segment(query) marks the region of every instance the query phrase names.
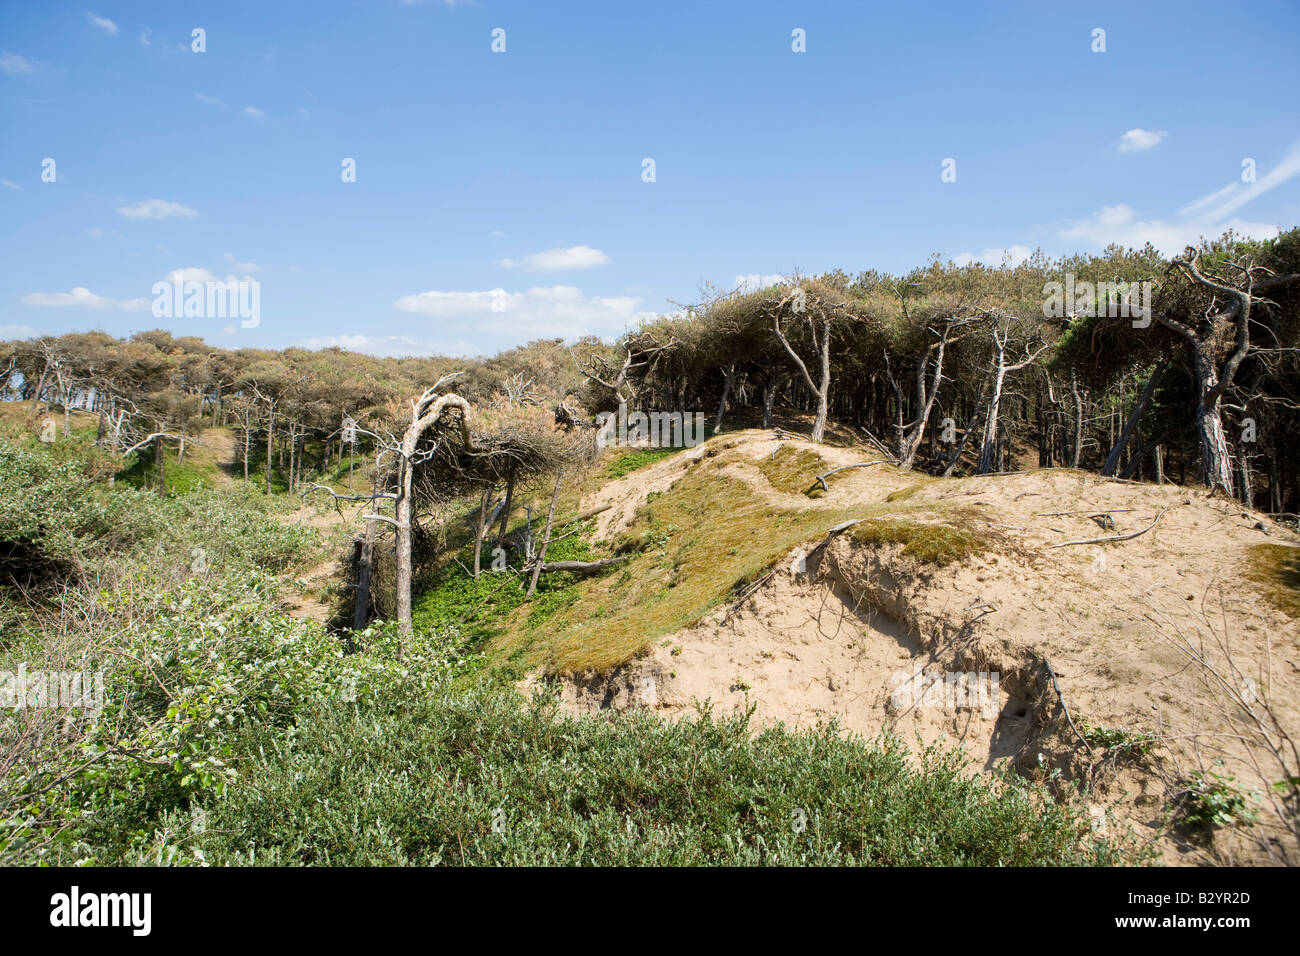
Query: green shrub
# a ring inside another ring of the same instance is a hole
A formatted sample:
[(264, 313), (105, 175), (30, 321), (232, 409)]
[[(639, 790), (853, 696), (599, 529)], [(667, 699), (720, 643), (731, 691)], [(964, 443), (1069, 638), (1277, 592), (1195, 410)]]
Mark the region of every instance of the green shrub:
[(558, 714), (552, 697), (526, 704), (512, 691), (482, 687), (421, 699), (332, 701), (314, 708), (287, 740), (265, 731), (246, 770), (221, 798), (205, 801), (206, 829), (195, 835), (189, 814), (171, 814), (153, 842), (175, 858), (202, 859), (211, 864), (391, 864), (582, 865), (791, 864), (931, 865), (1108, 864), (1126, 859), (1120, 849), (1092, 837), (1087, 817), (1020, 781), (972, 779), (956, 755), (929, 749), (914, 765), (900, 741), (845, 739), (832, 727), (798, 734), (779, 727), (754, 734), (747, 716), (671, 721), (634, 714), (611, 721)]

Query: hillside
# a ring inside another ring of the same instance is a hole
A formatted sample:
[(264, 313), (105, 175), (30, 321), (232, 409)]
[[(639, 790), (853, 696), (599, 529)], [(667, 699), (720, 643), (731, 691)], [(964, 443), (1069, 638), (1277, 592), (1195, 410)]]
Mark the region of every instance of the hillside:
[[(1065, 469), (939, 481), (901, 472), (887, 463), (837, 473), (822, 494), (815, 475), (868, 457), (859, 449), (832, 448), (749, 430), (715, 439), (601, 487), (582, 502), (583, 509), (609, 503), (595, 534), (614, 541), (645, 528), (668, 527), (658, 550), (640, 555), (624, 572), (586, 585), (572, 612), (555, 621), (544, 674), (557, 682), (574, 712), (644, 708), (674, 718), (692, 714), (702, 700), (728, 711), (753, 707), (758, 721), (804, 728), (834, 719), (843, 730), (872, 737), (886, 730), (920, 742), (959, 741), (985, 771), (1007, 761), (1031, 777), (1088, 784), (1092, 810), (1163, 833), (1197, 773), (1264, 795), (1284, 773), (1269, 749), (1300, 730), (1300, 627), (1296, 618), (1300, 539), (1286, 528), (1223, 497), (1184, 488), (1120, 482)], [(1001, 688), (993, 711), (890, 702), (902, 674), (998, 672)], [(1164, 857), (1245, 862), (1268, 857), (1256, 839), (1263, 831), (1278, 839), (1281, 821), (1265, 798), (1264, 820), (1247, 834), (1229, 834), (1212, 848), (1174, 827), (1160, 839)], [(616, 641), (635, 626), (645, 646)], [(771, 466), (802, 457), (800, 467), (781, 472)], [(1110, 536), (1115, 542), (1061, 545)]]

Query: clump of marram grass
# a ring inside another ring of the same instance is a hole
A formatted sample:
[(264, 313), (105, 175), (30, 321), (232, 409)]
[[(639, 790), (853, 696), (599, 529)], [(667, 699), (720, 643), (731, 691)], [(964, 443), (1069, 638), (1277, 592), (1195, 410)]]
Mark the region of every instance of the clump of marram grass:
[(917, 492), (941, 479), (931, 478), (927, 478), (895, 491), (886, 496), (885, 501), (892, 503), (906, 500), (914, 496)]
[(1292, 618), (1300, 618), (1300, 548), (1274, 544), (1257, 544), (1249, 549), (1249, 566), (1247, 574), (1250, 580), (1259, 585), (1265, 597), (1280, 610)]
[[(810, 449), (795, 449), (788, 445), (782, 445), (773, 454), (763, 457), (757, 466), (775, 490), (790, 494), (803, 494), (810, 498), (822, 497), (827, 490), (816, 477), (830, 469), (827, 462), (818, 454)], [(838, 473), (825, 479), (828, 485), (840, 480), (844, 473)]]
[(851, 535), (857, 542), (870, 546), (903, 545), (902, 554), (925, 564), (943, 566), (988, 551), (991, 544), (990, 536), (975, 529), (944, 522), (929, 523), (910, 519), (869, 519), (855, 525)]

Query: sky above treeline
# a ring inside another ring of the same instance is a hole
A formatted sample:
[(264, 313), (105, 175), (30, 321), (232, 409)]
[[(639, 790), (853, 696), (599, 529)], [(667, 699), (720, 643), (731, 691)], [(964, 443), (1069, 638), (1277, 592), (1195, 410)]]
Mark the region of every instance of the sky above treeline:
[[(1038, 248), (1051, 255), (1151, 242), (1167, 254), (1228, 228), (1263, 238), (1300, 223), (1300, 4), (1173, 3), (561, 2), (358, 0), (354, 2), (0, 2), (0, 339), (96, 329), (119, 335), (159, 327), (228, 347), (337, 346), (384, 355), (485, 355), (537, 338), (615, 335), (644, 317), (699, 300), (708, 285), (723, 290), (832, 269), (906, 271), (936, 254), (953, 261), (1018, 262)], [(155, 313), (157, 282), (255, 281), (261, 307), (258, 321)]]

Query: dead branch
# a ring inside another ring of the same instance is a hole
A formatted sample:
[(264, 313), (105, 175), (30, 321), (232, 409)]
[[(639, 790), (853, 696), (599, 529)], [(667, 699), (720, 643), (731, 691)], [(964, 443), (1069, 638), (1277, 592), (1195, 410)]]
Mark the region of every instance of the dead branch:
[(1123, 535), (1111, 536), (1097, 538), (1078, 540), (1064, 542), (1049, 546), (1049, 549), (1058, 548), (1073, 545), (1097, 544), (1119, 542), (1133, 539), (1151, 530), (1169, 508), (1162, 508), (1150, 525), (1138, 531)]

